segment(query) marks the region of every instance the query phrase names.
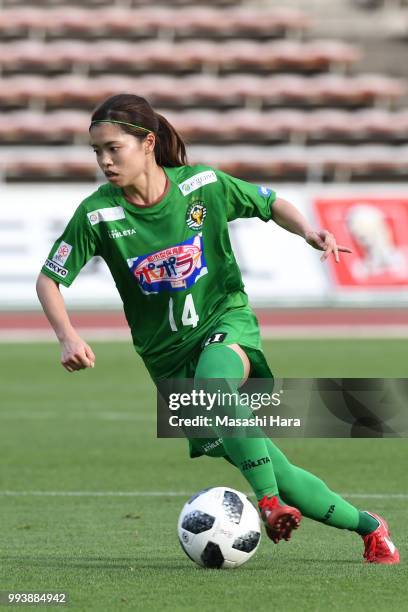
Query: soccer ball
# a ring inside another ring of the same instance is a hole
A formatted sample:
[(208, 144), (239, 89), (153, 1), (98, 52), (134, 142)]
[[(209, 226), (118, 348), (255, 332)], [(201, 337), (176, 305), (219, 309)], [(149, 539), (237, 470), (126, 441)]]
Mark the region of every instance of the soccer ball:
[(201, 566), (209, 568), (233, 568), (242, 565), (252, 557), (259, 545), (261, 534), (260, 522), (258, 512), (250, 501), (244, 494), (229, 487), (214, 487), (201, 490), (192, 496), (184, 506), (178, 519), (178, 535), (182, 548), (189, 558)]

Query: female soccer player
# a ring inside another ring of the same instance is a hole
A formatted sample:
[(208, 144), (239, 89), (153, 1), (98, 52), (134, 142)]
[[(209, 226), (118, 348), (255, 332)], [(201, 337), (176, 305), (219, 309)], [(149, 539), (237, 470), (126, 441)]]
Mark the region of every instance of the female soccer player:
[[(89, 345), (81, 339), (71, 324), (58, 285), (69, 287), (87, 261), (94, 255), (102, 256), (109, 267), (121, 297), (136, 351), (140, 354), (153, 380), (184, 377), (202, 381), (218, 378), (244, 382), (249, 377), (272, 378), (262, 351), (257, 321), (248, 303), (240, 272), (230, 245), (227, 222), (237, 218), (260, 217), (264, 222), (271, 220), (287, 230), (303, 237), (310, 246), (323, 251), (322, 260), (332, 257), (339, 262), (339, 252), (350, 252), (347, 248), (336, 244), (334, 236), (325, 230), (315, 231), (293, 205), (279, 197), (270, 189), (253, 185), (206, 166), (187, 166), (184, 142), (166, 119), (154, 111), (145, 99), (134, 95), (122, 94), (107, 99), (93, 113), (90, 126), (90, 139), (99, 165), (108, 181), (80, 204), (62, 235), (55, 243), (40, 273), (37, 284), (38, 297), (62, 347), (61, 364), (70, 372), (94, 366), (95, 356)], [(364, 559), (373, 563), (399, 563), (399, 553), (389, 538), (388, 527), (384, 520), (372, 513), (360, 511), (331, 490), (317, 477), (291, 464), (269, 438), (218, 437), (211, 439), (190, 439), (190, 456), (222, 456), (239, 469), (254, 491), (268, 535), (275, 542), (290, 538), (291, 531), (299, 526), (302, 515), (335, 527), (354, 531), (364, 538)]]

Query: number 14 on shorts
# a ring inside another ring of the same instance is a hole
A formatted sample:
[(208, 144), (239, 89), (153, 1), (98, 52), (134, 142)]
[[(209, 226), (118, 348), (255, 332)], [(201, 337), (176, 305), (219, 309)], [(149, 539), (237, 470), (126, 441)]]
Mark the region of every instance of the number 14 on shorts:
[[(194, 329), (198, 324), (199, 320), (199, 316), (196, 311), (194, 303), (192, 294), (187, 294), (185, 300), (181, 320), (181, 324), (184, 326), (192, 326)], [(169, 321), (170, 327), (173, 332), (177, 332), (178, 328), (174, 317), (173, 302), (173, 298), (169, 298)]]

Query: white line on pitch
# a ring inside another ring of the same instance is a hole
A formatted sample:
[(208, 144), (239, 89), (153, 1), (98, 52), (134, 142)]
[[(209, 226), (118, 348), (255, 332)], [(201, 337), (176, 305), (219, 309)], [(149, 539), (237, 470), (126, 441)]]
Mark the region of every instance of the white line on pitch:
[(156, 420), (156, 415), (145, 415), (122, 412), (123, 413), (118, 412), (86, 413), (88, 412), (78, 413), (67, 412), (65, 413), (34, 411), (30, 412), (21, 412), (17, 411), (13, 412), (0, 412), (0, 419), (11, 420), (27, 419), (31, 420), (56, 419), (87, 419), (107, 421), (141, 421), (152, 422)]
[[(7, 497), (29, 496), (50, 497), (162, 497), (167, 497), (190, 496), (192, 491), (17, 491), (5, 490), (0, 492), (0, 496)], [(383, 499), (404, 500), (408, 499), (408, 493), (340, 493), (341, 496), (349, 498), (376, 499)], [(247, 492), (246, 495), (254, 495)]]

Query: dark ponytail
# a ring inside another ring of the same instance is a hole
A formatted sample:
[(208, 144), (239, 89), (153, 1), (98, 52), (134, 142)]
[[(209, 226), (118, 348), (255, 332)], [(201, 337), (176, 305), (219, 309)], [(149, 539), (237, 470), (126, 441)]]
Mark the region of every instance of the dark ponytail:
[(185, 165), (187, 161), (185, 144), (179, 134), (166, 118), (158, 113), (155, 113), (158, 123), (157, 141), (155, 149), (155, 153), (156, 161), (159, 165), (171, 167)]
[(103, 102), (92, 112), (91, 127), (93, 122), (108, 120), (122, 122), (117, 124), (123, 131), (132, 135), (141, 140), (146, 137), (146, 130), (154, 133), (156, 137), (156, 143), (154, 151), (157, 164), (161, 166), (175, 167), (187, 164), (186, 150), (184, 142), (173, 126), (161, 115), (155, 112), (149, 103), (145, 98), (131, 94), (121, 94), (110, 97)]

